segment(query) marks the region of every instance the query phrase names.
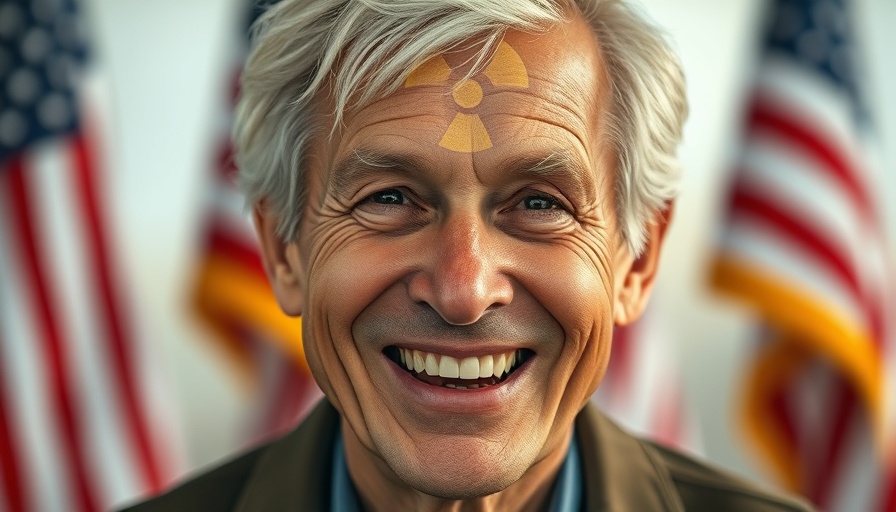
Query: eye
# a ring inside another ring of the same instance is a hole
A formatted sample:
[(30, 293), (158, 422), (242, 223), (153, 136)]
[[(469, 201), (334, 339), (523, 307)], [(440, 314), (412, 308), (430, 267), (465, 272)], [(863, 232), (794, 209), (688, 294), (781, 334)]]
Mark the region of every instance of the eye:
[(399, 189), (388, 189), (376, 192), (367, 197), (365, 201), (379, 204), (390, 205), (400, 205), (409, 203), (408, 198)]
[(522, 191), (506, 204), (513, 205), (502, 211), (498, 221), (504, 230), (522, 237), (556, 234), (575, 229), (576, 221), (570, 205), (552, 194), (532, 188)]
[(532, 210), (539, 210), (562, 209), (562, 205), (556, 200), (548, 196), (526, 196), (520, 203), (523, 209)]
[(411, 189), (403, 187), (381, 189), (368, 195), (353, 206), (351, 215), (365, 228), (375, 231), (393, 234), (400, 234), (414, 231), (423, 225), (429, 218), (428, 214), (430, 210)]

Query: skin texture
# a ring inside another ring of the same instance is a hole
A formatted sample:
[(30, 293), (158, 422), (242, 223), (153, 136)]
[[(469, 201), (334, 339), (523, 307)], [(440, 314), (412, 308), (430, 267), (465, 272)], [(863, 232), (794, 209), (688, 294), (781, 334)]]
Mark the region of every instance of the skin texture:
[[(573, 420), (601, 381), (609, 360), (613, 324), (628, 324), (640, 315), (652, 285), (668, 213), (660, 214), (651, 226), (646, 253), (634, 259), (618, 231), (613, 196), (613, 155), (602, 142), (602, 120), (610, 99), (597, 41), (579, 16), (538, 35), (509, 31), (504, 38), (526, 65), (529, 87), (499, 87), (481, 75), (473, 77), (482, 89), (482, 99), (471, 109), (458, 104), (451, 90), (463, 76), (469, 53), (443, 55), (452, 70), (449, 80), (406, 88), (350, 114), (332, 140), (317, 140), (308, 159), (308, 200), (299, 241), (282, 242), (274, 234), (276, 218), (259, 203), (255, 215), (265, 261), (277, 298), (286, 314), (303, 315), (305, 350), (315, 378), (342, 415), (349, 471), (367, 510), (538, 510), (543, 507), (569, 444)], [(510, 379), (485, 391), (448, 391), (412, 379), (382, 352), (392, 345), (463, 357), (523, 348), (535, 354)], [(458, 112), (479, 117), (493, 146), (478, 151), (454, 151), (438, 145)], [(546, 159), (556, 165), (539, 166)]]

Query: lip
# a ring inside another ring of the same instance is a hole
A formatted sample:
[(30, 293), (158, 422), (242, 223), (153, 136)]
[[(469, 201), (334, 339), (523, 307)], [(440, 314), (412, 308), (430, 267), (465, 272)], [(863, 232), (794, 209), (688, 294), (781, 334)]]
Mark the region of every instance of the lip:
[[(430, 412), (448, 414), (479, 414), (497, 412), (504, 408), (518, 402), (517, 397), (529, 386), (525, 385), (533, 378), (533, 364), (538, 355), (533, 355), (503, 381), (497, 384), (478, 389), (459, 390), (431, 385), (416, 379), (390, 359), (385, 354), (381, 354), (382, 362), (387, 368), (393, 381), (391, 385), (399, 399), (416, 407), (423, 414)], [(477, 347), (477, 352), (483, 350)]]

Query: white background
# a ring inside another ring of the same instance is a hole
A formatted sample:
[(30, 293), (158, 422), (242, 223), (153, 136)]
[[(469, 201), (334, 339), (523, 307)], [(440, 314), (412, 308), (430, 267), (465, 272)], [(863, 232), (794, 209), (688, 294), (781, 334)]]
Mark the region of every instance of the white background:
[[(233, 35), (240, 30), (243, 3), (239, 0), (87, 0), (97, 67), (106, 84), (111, 115), (110, 146), (113, 172), (108, 185), (111, 195), (114, 227), (123, 252), (126, 274), (138, 300), (141, 325), (170, 369), (171, 398), (180, 414), (188, 463), (191, 468), (216, 460), (235, 450), (248, 412), (247, 394), (209, 338), (190, 316), (189, 299), (202, 232), (203, 195), (211, 173), (219, 104), (228, 98)], [(686, 172), (681, 195), (665, 253), (656, 301), (671, 343), (679, 349), (687, 397), (698, 417), (707, 457), (742, 472), (756, 475), (751, 456), (741, 453), (733, 412), (743, 364), (749, 357), (750, 317), (732, 304), (716, 302), (705, 286), (705, 266), (716, 226), (729, 155), (735, 147), (741, 106), (754, 60), (762, 2), (754, 0), (646, 0), (641, 3), (652, 18), (667, 30), (683, 61), (687, 77), (691, 112), (680, 154)], [(892, 91), (896, 90), (896, 0), (856, 0), (866, 71), (865, 90), (876, 119), (884, 163), (890, 240), (896, 239), (896, 100)]]

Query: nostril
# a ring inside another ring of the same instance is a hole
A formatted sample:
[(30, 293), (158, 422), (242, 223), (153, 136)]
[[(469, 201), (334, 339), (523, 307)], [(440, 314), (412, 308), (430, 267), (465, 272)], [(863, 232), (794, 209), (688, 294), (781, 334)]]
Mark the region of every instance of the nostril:
[(487, 308), (486, 307), (486, 311), (493, 311), (498, 309), (506, 305), (506, 304), (498, 302), (495, 302)]

